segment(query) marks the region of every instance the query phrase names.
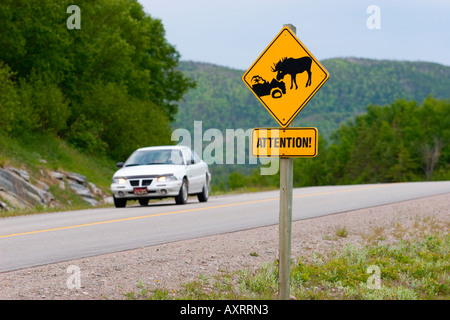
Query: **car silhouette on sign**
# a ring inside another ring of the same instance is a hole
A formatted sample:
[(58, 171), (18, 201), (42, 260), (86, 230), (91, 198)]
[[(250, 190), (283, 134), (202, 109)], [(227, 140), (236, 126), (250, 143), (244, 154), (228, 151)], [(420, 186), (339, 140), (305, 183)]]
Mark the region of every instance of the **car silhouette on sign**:
[(253, 83), (252, 88), (256, 95), (260, 97), (268, 95), (272, 96), (272, 98), (276, 99), (281, 98), (283, 94), (286, 94), (286, 86), (283, 81), (279, 81), (274, 78), (270, 83), (268, 82), (258, 75), (251, 78)]

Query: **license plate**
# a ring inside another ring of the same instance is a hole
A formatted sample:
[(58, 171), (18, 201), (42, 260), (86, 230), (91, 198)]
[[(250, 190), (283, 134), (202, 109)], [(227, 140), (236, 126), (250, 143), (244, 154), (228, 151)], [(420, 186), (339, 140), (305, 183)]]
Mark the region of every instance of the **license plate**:
[(137, 195), (147, 194), (148, 192), (146, 187), (142, 187), (144, 188), (135, 188), (133, 189), (133, 193)]

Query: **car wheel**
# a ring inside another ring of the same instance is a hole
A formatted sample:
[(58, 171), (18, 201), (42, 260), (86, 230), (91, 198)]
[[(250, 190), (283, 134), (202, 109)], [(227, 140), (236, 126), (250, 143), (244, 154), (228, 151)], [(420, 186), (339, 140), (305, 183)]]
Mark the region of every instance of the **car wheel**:
[(115, 197), (113, 197), (115, 207), (118, 208), (122, 208), (126, 206), (127, 200), (125, 199), (120, 199), (119, 197), (119, 199)]
[(277, 99), (282, 97), (282, 95), (283, 95), (281, 90), (279, 89), (274, 89), (271, 94), (272, 98)]
[(143, 199), (138, 199), (140, 205), (143, 206), (148, 206), (149, 200), (148, 198), (141, 198)]
[(201, 202), (207, 202), (209, 197), (209, 185), (208, 180), (206, 180), (201, 193), (197, 194), (198, 200)]
[(188, 184), (186, 179), (183, 179), (182, 185), (179, 192), (178, 196), (175, 197), (175, 200), (177, 204), (186, 204), (188, 199)]

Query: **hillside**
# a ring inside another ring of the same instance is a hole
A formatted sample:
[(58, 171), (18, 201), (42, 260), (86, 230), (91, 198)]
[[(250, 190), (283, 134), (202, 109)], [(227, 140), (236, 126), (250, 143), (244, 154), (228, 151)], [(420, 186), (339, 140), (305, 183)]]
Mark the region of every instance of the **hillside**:
[[(420, 103), (430, 94), (438, 99), (450, 97), (450, 67), (433, 63), (377, 60), (353, 58), (342, 58), (320, 61), (330, 74), (330, 78), (294, 120), (294, 126), (316, 126), (320, 134), (328, 136), (348, 119), (365, 112), (367, 105), (387, 105), (397, 99), (415, 100)], [(172, 127), (193, 130), (193, 120), (202, 121), (203, 128), (216, 128), (220, 130), (240, 128), (244, 129), (269, 126), (279, 126), (240, 79), (246, 70), (237, 70), (205, 63), (186, 61), (182, 61), (178, 67), (186, 76), (196, 81), (197, 87), (188, 91), (180, 105)]]
[(36, 133), (32, 135), (25, 134), (20, 137), (9, 137), (0, 133), (0, 217), (12, 215), (35, 213), (39, 211), (81, 209), (99, 205), (107, 205), (111, 203), (109, 187), (113, 173), (116, 169), (114, 161), (104, 156), (97, 156), (80, 151), (61, 139), (47, 133)]

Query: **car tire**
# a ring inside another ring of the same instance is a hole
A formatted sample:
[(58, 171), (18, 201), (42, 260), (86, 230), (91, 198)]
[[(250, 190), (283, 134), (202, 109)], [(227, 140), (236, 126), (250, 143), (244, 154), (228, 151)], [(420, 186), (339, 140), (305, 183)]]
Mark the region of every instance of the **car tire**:
[(197, 194), (197, 195), (199, 202), (207, 202), (209, 197), (209, 185), (208, 180), (206, 180), (201, 193)]
[(151, 199), (145, 198), (141, 198), (143, 199), (138, 199), (139, 204), (142, 206), (148, 206), (149, 200)]
[(276, 99), (281, 98), (283, 94), (281, 90), (277, 88), (273, 90), (272, 90), (271, 94), (272, 98)]
[(180, 189), (179, 193), (175, 198), (176, 205), (177, 204), (186, 204), (188, 199), (188, 184), (186, 179), (183, 179), (182, 185)]
[(122, 199), (114, 197), (113, 198), (115, 207), (118, 208), (122, 208), (126, 206), (127, 201), (126, 199)]

